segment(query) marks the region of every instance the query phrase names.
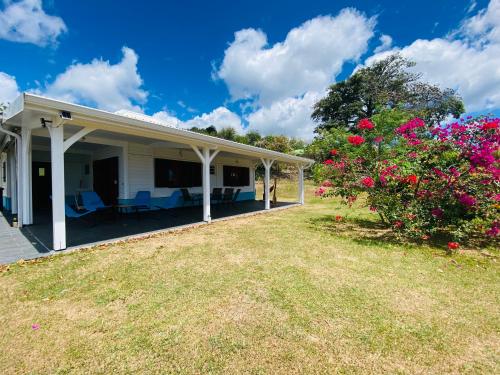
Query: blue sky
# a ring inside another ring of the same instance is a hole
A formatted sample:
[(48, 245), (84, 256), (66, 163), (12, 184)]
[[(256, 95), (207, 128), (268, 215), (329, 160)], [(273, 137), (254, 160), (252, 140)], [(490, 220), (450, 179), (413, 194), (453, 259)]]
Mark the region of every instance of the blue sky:
[(311, 105), (322, 96), (329, 84), (349, 76), (358, 64), (367, 64), (396, 50), (417, 61), (417, 68), (428, 81), (459, 90), (470, 112), (496, 112), (500, 107), (500, 13), (500, 0), (484, 1), (334, 1), (207, 1), (161, 2), (155, 1), (123, 2), (118, 6), (116, 1), (4, 0), (0, 7), (0, 101), (10, 101), (19, 92), (30, 91), (111, 111), (126, 109), (143, 112), (169, 124), (181, 127), (214, 125), (218, 127), (233, 126), (242, 132), (249, 128), (264, 133), (280, 133), (310, 139), (314, 125), (309, 118)]

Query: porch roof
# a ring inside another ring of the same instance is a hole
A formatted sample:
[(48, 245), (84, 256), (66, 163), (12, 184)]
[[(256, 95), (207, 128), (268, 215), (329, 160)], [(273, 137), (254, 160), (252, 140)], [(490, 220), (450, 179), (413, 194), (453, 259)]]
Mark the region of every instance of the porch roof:
[(52, 99), (29, 93), (23, 93), (6, 109), (3, 115), (3, 122), (12, 126), (35, 128), (40, 127), (40, 117), (49, 117), (59, 122), (61, 111), (67, 111), (71, 113), (72, 120), (65, 120), (66, 124), (93, 128), (113, 132), (161, 140), (178, 142), (189, 145), (204, 146), (223, 151), (240, 154), (257, 158), (268, 158), (283, 162), (297, 164), (305, 166), (314, 162), (310, 159), (282, 153), (198, 133), (161, 124), (154, 120), (149, 121), (144, 117), (132, 117), (75, 104)]

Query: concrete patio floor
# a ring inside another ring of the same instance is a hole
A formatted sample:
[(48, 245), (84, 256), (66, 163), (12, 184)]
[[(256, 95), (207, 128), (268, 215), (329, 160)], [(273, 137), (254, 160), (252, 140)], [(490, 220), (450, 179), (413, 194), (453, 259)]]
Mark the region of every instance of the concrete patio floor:
[[(153, 232), (162, 231), (184, 226), (202, 224), (202, 206), (178, 208), (162, 211), (141, 212), (138, 216), (134, 213), (124, 214), (114, 214), (110, 212), (86, 216), (84, 220), (66, 219), (67, 242), (68, 250), (100, 243), (110, 242), (129, 237), (146, 235)], [(51, 250), (52, 246), (52, 223), (50, 211), (35, 213), (34, 224), (20, 229), (11, 227), (7, 217), (0, 216), (0, 263), (10, 263), (23, 259), (32, 259), (58, 253)], [(264, 201), (242, 201), (228, 205), (212, 205), (212, 220), (217, 220), (245, 214), (257, 213), (264, 210)], [(280, 202), (270, 210), (293, 207), (297, 203), (287, 202)]]

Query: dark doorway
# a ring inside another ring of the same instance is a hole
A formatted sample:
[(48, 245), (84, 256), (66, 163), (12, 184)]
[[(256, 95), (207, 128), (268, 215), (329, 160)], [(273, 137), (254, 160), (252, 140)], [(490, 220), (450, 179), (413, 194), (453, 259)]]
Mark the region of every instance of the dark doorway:
[(108, 159), (97, 160), (93, 162), (93, 186), (94, 190), (101, 198), (106, 205), (116, 204), (118, 199), (119, 189), (118, 182), (119, 178), (118, 173), (118, 157), (106, 158)]
[(50, 198), (51, 194), (51, 162), (32, 162), (32, 200), (34, 209), (49, 209), (51, 206), (51, 202)]

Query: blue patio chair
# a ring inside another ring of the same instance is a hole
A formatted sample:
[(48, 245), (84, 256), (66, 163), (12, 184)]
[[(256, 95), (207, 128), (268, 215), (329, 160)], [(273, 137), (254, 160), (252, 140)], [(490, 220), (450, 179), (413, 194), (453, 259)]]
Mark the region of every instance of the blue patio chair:
[(105, 205), (102, 200), (96, 192), (92, 191), (89, 191), (85, 192), (81, 192), (82, 204), (85, 209), (89, 211), (103, 210), (111, 208), (111, 206)]
[(151, 193), (148, 191), (138, 191), (134, 199), (133, 204), (134, 205), (136, 210), (150, 210), (151, 208)]
[(165, 202), (160, 205), (155, 205), (155, 207), (165, 210), (170, 209), (176, 207), (179, 200), (180, 197), (181, 199), (182, 193), (178, 190), (177, 190), (172, 193), (172, 195), (168, 197), (165, 201)]
[(80, 218), (92, 213), (96, 211), (94, 211), (88, 210), (80, 212), (78, 212), (66, 203), (65, 204), (65, 215), (70, 218)]
[(241, 191), (240, 187), (239, 189), (237, 189), (232, 199), (232, 203), (234, 204), (237, 200)]
[[(77, 219), (81, 219), (82, 221), (86, 221), (82, 218), (96, 211), (94, 210), (88, 210), (80, 212), (79, 212), (75, 210), (70, 206), (66, 203), (65, 204), (65, 214), (68, 218)], [(90, 223), (88, 224), (92, 224), (94, 223)]]
[(231, 203), (233, 200), (234, 188), (225, 188), (222, 198), (222, 203)]

